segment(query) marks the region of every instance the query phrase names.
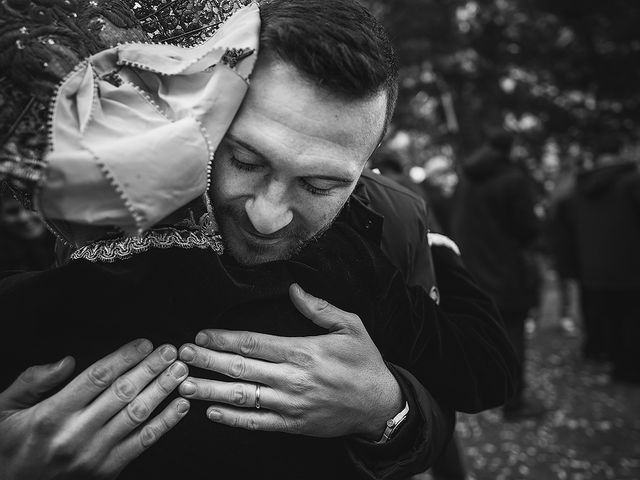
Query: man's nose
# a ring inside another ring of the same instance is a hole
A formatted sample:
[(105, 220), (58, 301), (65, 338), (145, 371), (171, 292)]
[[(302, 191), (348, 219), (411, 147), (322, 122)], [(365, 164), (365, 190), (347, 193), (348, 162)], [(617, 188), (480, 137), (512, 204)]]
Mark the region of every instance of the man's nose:
[(270, 182), (265, 188), (246, 201), (245, 208), (247, 214), (254, 228), (260, 233), (266, 235), (270, 235), (287, 226), (293, 220), (293, 214), (286, 199), (286, 193), (284, 187), (277, 182)]

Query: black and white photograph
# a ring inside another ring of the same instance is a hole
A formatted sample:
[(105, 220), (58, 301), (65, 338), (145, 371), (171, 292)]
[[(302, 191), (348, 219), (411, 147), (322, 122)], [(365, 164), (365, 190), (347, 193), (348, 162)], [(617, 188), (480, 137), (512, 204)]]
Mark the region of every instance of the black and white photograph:
[(210, 479), (277, 480), (640, 480), (640, 3), (627, 0), (181, 0), (0, 0), (0, 480)]

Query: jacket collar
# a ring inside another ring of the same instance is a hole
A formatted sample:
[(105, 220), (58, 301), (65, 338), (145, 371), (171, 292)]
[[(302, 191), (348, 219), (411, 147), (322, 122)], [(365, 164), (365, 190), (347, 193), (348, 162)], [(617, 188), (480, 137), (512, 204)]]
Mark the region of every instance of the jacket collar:
[(357, 230), (362, 236), (378, 245), (380, 244), (382, 236), (383, 216), (374, 211), (370, 206), (371, 201), (366, 185), (359, 182), (354, 190), (347, 203), (340, 214), (339, 219), (345, 221)]

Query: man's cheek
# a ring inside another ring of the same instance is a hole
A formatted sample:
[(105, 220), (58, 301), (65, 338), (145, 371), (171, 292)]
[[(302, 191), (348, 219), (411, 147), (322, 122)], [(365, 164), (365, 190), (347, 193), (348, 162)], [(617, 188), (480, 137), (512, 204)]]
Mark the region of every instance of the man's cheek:
[(258, 188), (258, 184), (255, 180), (255, 175), (236, 171), (228, 173), (220, 178), (217, 182), (218, 191), (215, 195), (222, 201), (228, 203), (234, 202), (234, 204), (241, 205), (243, 209), (247, 199), (251, 198)]
[(329, 197), (324, 200), (320, 199), (317, 204), (322, 207), (317, 209), (316, 232), (324, 229), (334, 221), (344, 206), (349, 196), (341, 195), (336, 197)]

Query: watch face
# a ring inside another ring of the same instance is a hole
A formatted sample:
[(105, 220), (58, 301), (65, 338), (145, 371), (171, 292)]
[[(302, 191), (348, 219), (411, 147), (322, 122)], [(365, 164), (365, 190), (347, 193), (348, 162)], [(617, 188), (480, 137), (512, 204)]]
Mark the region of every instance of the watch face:
[(395, 425), (394, 419), (388, 419), (386, 423), (387, 427), (391, 428), (392, 427)]

